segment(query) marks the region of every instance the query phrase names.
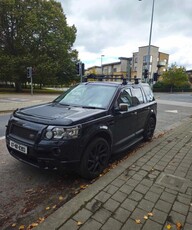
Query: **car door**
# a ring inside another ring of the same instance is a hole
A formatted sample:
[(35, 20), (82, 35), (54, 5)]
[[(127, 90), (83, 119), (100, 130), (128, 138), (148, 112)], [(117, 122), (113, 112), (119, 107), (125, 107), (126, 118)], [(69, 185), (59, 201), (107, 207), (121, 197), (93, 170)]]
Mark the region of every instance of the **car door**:
[(120, 93), (119, 97), (117, 99), (115, 107), (118, 108), (120, 103), (124, 103), (128, 105), (128, 110), (126, 111), (121, 111), (117, 109), (114, 115), (114, 151), (118, 150), (120, 151), (126, 148), (134, 138), (135, 136), (135, 123), (137, 119), (137, 114), (134, 108), (133, 106), (132, 108), (132, 102), (129, 88), (124, 88)]
[(146, 122), (148, 118), (148, 115), (150, 111), (150, 106), (148, 104), (144, 95), (141, 87), (137, 86), (132, 86), (131, 91), (133, 97), (137, 102), (138, 103), (134, 103), (133, 106), (137, 112), (137, 119), (136, 124), (137, 124), (135, 128), (136, 128), (136, 133), (138, 134), (142, 133), (145, 127)]

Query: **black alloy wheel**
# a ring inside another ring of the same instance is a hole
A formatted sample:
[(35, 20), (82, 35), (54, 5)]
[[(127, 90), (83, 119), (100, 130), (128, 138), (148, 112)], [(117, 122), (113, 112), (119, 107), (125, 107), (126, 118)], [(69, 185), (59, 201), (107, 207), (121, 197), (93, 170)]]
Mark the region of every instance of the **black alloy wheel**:
[(150, 117), (147, 122), (144, 132), (144, 140), (147, 141), (151, 140), (153, 136), (156, 125), (156, 121), (154, 117)]
[(81, 162), (80, 171), (80, 175), (84, 178), (88, 179), (92, 179), (98, 177), (103, 171), (107, 166), (109, 161), (110, 152), (110, 148), (108, 142), (103, 138), (99, 138), (101, 137), (97, 138), (88, 145), (82, 158)]

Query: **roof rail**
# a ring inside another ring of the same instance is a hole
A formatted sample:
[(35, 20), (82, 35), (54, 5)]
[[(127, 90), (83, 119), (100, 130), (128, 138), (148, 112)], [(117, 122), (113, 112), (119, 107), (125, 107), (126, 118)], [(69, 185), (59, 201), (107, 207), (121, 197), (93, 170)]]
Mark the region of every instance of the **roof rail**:
[(91, 74), (83, 77), (83, 82), (86, 82), (90, 80), (95, 81), (113, 81), (111, 82), (116, 81), (122, 81), (122, 84), (125, 85), (127, 84), (127, 79), (122, 75), (99, 75)]

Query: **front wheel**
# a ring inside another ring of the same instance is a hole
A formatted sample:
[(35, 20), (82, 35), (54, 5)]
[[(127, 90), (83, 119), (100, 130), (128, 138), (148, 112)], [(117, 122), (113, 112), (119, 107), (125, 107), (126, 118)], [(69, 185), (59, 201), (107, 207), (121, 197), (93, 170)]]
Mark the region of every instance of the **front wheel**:
[(108, 142), (103, 138), (96, 138), (95, 140), (90, 143), (87, 147), (83, 156), (81, 160), (80, 171), (80, 175), (84, 178), (88, 179), (92, 179), (100, 175), (105, 168), (107, 167), (109, 159), (110, 153), (110, 148)]
[(150, 117), (147, 122), (144, 132), (143, 137), (144, 135), (144, 140), (147, 141), (151, 140), (153, 136), (156, 125), (156, 121), (154, 117)]

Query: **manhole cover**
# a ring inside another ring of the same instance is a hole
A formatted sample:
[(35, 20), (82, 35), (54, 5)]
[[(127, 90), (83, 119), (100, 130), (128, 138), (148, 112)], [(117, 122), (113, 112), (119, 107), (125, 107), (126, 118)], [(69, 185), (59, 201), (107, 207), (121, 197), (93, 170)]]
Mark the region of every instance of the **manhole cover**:
[(157, 183), (166, 187), (174, 189), (178, 191), (182, 190), (182, 192), (185, 192), (188, 186), (188, 181), (184, 178), (179, 177), (169, 174), (162, 173), (159, 177), (157, 181)]

